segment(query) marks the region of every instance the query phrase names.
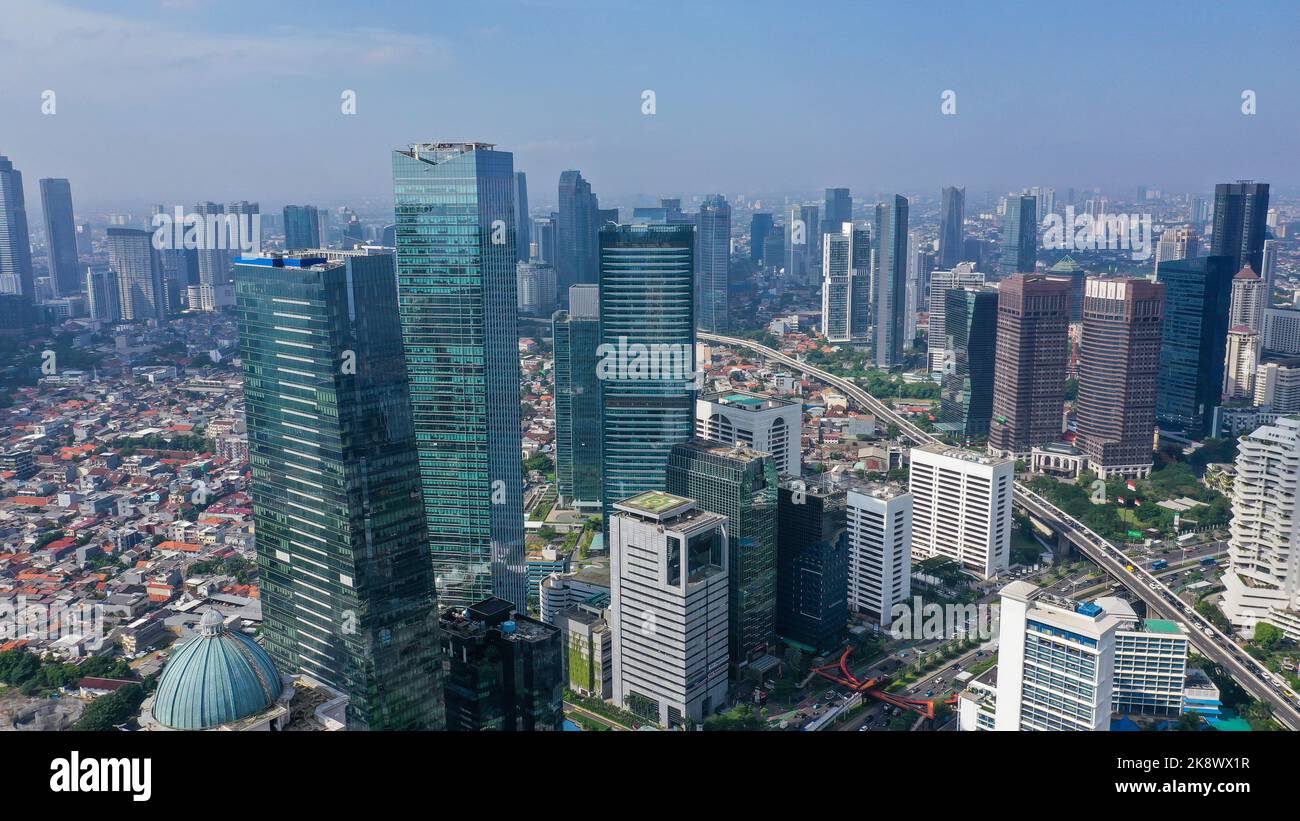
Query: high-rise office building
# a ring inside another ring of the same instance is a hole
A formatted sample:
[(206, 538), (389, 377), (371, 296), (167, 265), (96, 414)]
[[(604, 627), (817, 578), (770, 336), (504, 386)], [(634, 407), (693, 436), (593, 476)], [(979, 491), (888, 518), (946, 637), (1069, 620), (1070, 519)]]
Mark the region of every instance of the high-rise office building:
[(954, 270), (960, 262), (968, 261), (964, 254), (964, 235), (965, 187), (944, 187), (941, 192), (940, 219), (938, 257), (937, 264), (938, 268), (947, 271)]
[(1268, 306), (1268, 294), (1266, 284), (1262, 277), (1249, 267), (1245, 267), (1235, 274), (1231, 282), (1230, 310), (1228, 324), (1232, 326), (1245, 326), (1256, 332), (1262, 332), (1264, 311)]
[(0, 294), (21, 294), (30, 311), (30, 307), (35, 301), (35, 285), (32, 265), (30, 240), (21, 173), (6, 156), (0, 154)]
[(159, 252), (153, 247), (152, 232), (139, 229), (111, 227), (107, 231), (109, 265), (116, 272), (119, 289), (119, 306), (122, 320), (139, 322), (165, 319), (166, 308), (163, 277)]
[(785, 229), (785, 275), (798, 285), (805, 284), (818, 264), (813, 258), (820, 248), (820, 218), (818, 205), (794, 204), (789, 207)]
[[(535, 261), (555, 266), (558, 257), (556, 235), (556, 223), (558, 219), (558, 214), (553, 212), (550, 217), (533, 219), (532, 235), (534, 238), (532, 255)], [(557, 274), (557, 289), (559, 280)]]
[(393, 153), (396, 217), (396, 259), (402, 333), (409, 375), (425, 513), (440, 602), (449, 606), (469, 606), (494, 594), (526, 611), (526, 578), (520, 462), (520, 413), (512, 155), (485, 143), (421, 143)]
[(846, 511), (849, 557), (847, 593), (850, 611), (866, 615), (883, 629), (891, 626), (894, 607), (908, 598), (911, 590), (912, 496), (900, 488), (881, 485), (847, 489)]
[(567, 311), (556, 311), (552, 323), (554, 346), (555, 426), (557, 492), (562, 503), (587, 512), (601, 513), (602, 492), (601, 445), (602, 382), (598, 377), (600, 334), (599, 285), (575, 285), (570, 288)]
[[(1229, 257), (1208, 256), (1161, 263), (1156, 280), (1164, 286), (1163, 340), (1158, 350), (1158, 373), (1152, 372), (1156, 388), (1156, 416), (1162, 429), (1184, 433), (1194, 439), (1205, 435), (1222, 392), (1226, 337), (1229, 326), (1229, 298), (1233, 288)], [(1089, 362), (1096, 361), (1081, 345), (1081, 383)], [(1105, 397), (1105, 414), (1114, 414), (1118, 396)], [(1149, 316), (1133, 320), (1140, 324), (1153, 321)]]
[(994, 375), (996, 356), (998, 292), (992, 288), (948, 288), (944, 291), (946, 337), (941, 387), (940, 422), (941, 427), (959, 437), (978, 436), (988, 434), (993, 407)]
[(963, 697), (960, 708), (962, 729), (993, 729), (1001, 731), (1109, 731), (1112, 712), (1178, 715), (1183, 709), (1188, 639), (1180, 627), (1172, 621), (1138, 618), (1126, 600), (1107, 596), (1085, 604), (1042, 593), (1030, 582), (1016, 581), (1001, 590), (1000, 627), (996, 697), (982, 706)]
[(918, 561), (941, 556), (954, 561), (967, 571), (987, 579), (1005, 572), (1010, 562), (1011, 511), (1014, 476), (1014, 460), (988, 456), (940, 444), (932, 444), (912, 449), (909, 476), (909, 491), (912, 498), (912, 559)]
[(54, 293), (58, 297), (74, 296), (80, 293), (83, 285), (81, 268), (79, 264), (70, 184), (67, 179), (55, 178), (40, 179), (50, 277)]
[(770, 648), (775, 635), (777, 540), (777, 473), (770, 456), (740, 445), (725, 445), (698, 438), (673, 446), (669, 458), (666, 489), (670, 494), (694, 499), (701, 509), (727, 517), (730, 658), (736, 669)]
[(620, 707), (660, 726), (677, 727), (700, 722), (727, 704), (728, 696), (728, 539), (726, 517), (699, 509), (695, 501), (652, 490), (618, 502), (610, 519), (611, 581), (610, 624), (613, 636), (613, 701)]
[[(222, 243), (216, 242), (216, 232), (203, 230), (198, 250), (199, 286), (196, 300), (190, 299), (190, 308), (210, 312), (231, 303), (233, 299), (230, 284), (232, 277), (231, 264), (232, 254)], [(225, 225), (226, 210), (224, 205), (211, 202), (204, 202), (194, 205), (194, 213), (206, 224)]]
[[(1245, 325), (1237, 325), (1229, 329), (1227, 336), (1222, 396), (1225, 401), (1251, 401), (1254, 397), (1254, 382), (1260, 354), (1260, 335)], [(1166, 307), (1166, 322), (1170, 321)]]
[(1300, 514), (1300, 493), (1297, 489), (1300, 476), (1300, 417), (1286, 416), (1239, 438), (1232, 495), (1233, 513), (1230, 528), (1228, 572), (1221, 577), (1224, 585), (1223, 610), (1235, 628), (1251, 634), (1256, 624), (1266, 622), (1283, 629), (1292, 640), (1300, 640), (1300, 564), (1296, 559), (1300, 544), (1294, 523)]
[(1155, 258), (1155, 267), (1157, 272), (1161, 263), (1197, 257), (1200, 252), (1200, 238), (1198, 232), (1193, 226), (1169, 226), (1161, 234), (1156, 247)]
[(518, 262), (517, 267), (517, 304), (520, 315), (538, 317), (551, 316), (556, 309), (556, 281), (554, 268), (548, 264), (529, 262)]
[(674, 444), (690, 439), (694, 428), (696, 382), (693, 277), (695, 231), (692, 224), (652, 224), (644, 225), (607, 225), (600, 231), (600, 322), (602, 335), (600, 377), (603, 381), (602, 462), (604, 488), (601, 499), (608, 517), (615, 502), (645, 491), (664, 489), (669, 452)]
[[(1089, 278), (1085, 297), (1083, 326), (1080, 348), (1079, 387), (1076, 408), (1078, 446), (1087, 454), (1091, 469), (1104, 479), (1113, 476), (1147, 477), (1152, 469), (1158, 378), (1173, 365), (1162, 367), (1162, 346), (1166, 284), (1143, 279)], [(1211, 387), (1217, 396), (1222, 376), (1219, 370)]]
[(1067, 254), (1047, 270), (1048, 276), (1068, 278), (1071, 283), (1070, 314), (1071, 324), (1082, 322), (1082, 308), (1087, 276), (1086, 270), (1071, 256)]
[[(526, 176), (525, 172), (516, 170), (514, 190), (516, 241), (516, 261), (521, 262), (527, 262), (530, 257), (531, 233), (531, 219), (529, 211)], [(549, 298), (554, 299), (556, 294), (552, 293)]]
[(121, 321), (120, 292), (117, 273), (108, 264), (92, 263), (86, 267), (86, 290), (91, 318), (97, 321), (113, 323)]
[(1069, 355), (1068, 327), (1070, 315), (1071, 279), (1025, 273), (1002, 280), (998, 285), (998, 314), (992, 419), (990, 423), (989, 448), (991, 452), (1014, 457), (1027, 456), (1033, 448), (1059, 439), (1065, 392), (1066, 368)]
[(822, 330), (828, 341), (835, 343), (865, 343), (869, 338), (871, 322), (871, 238), (869, 226), (846, 222), (836, 231), (822, 234)]
[(764, 264), (765, 244), (769, 236), (773, 233), (774, 223), (772, 213), (755, 213), (751, 216), (750, 229), (750, 260), (756, 264)]
[(929, 321), (927, 336), (927, 354), (931, 374), (940, 378), (944, 370), (946, 344), (946, 308), (945, 295), (949, 290), (967, 287), (976, 287), (985, 285), (985, 275), (974, 268), (973, 263), (963, 262), (951, 269), (933, 271), (930, 277), (928, 313)]
[(906, 289), (904, 343), (910, 345), (917, 335), (917, 314), (923, 310), (928, 311), (927, 296), (929, 292), (930, 278), (934, 268), (935, 256), (933, 252), (933, 243), (923, 239), (920, 229), (909, 232), (909, 237), (906, 280)]
[(1265, 362), (1257, 366), (1254, 378), (1254, 404), (1268, 408), (1272, 411), (1283, 414), (1292, 414), (1300, 412), (1300, 360), (1291, 359), (1278, 362)]
[(824, 192), (824, 206), (821, 215), (821, 233), (838, 233), (843, 223), (852, 221), (852, 196), (849, 188), (826, 188)]
[(875, 314), (875, 365), (885, 369), (902, 364), (906, 336), (907, 278), (906, 252), (908, 245), (908, 199), (896, 194), (889, 202), (876, 204), (872, 246), (875, 256), (875, 279), (873, 299)]
[(315, 255), (276, 255), (238, 260), (237, 312), (246, 404), (254, 515), (266, 647), (281, 670), (305, 673), (349, 695), (349, 725), (358, 729), (441, 729), (444, 720), (433, 578), (419, 496), (420, 477), (399, 326), (391, 255), (357, 255), (336, 263)]
[(704, 200), (697, 217), (696, 308), (698, 328), (716, 333), (726, 333), (730, 327), (728, 297), (731, 209), (725, 198), (719, 194)]
[(310, 205), (287, 205), (282, 209), (285, 238), (285, 248), (289, 250), (302, 249), (315, 249), (323, 247), (324, 243), (320, 233), (320, 221), (318, 209)]
[(1037, 230), (1037, 204), (1034, 196), (1020, 195), (1008, 196), (1002, 231), (1001, 256), (1001, 269), (1004, 274), (1017, 273), (1032, 273), (1035, 269), (1038, 245)]
[(1300, 310), (1292, 309), (1266, 308), (1264, 314), (1262, 345), (1264, 351), (1280, 355), (1291, 356), (1300, 355)]
[(569, 287), (576, 284), (589, 284), (597, 282), (599, 267), (598, 234), (601, 227), (598, 200), (589, 183), (576, 169), (562, 172), (559, 181), (558, 196), (559, 210), (555, 222), (555, 238), (556, 244), (554, 264), (557, 272), (557, 287), (561, 297), (567, 295)]
[(439, 635), (442, 643), (447, 731), (558, 731), (563, 729), (563, 638), (559, 628), (512, 612), (512, 603), (493, 597), (468, 607), (447, 609), (439, 618)]
[(781, 483), (778, 499), (777, 594), (776, 631), (783, 639), (800, 643), (816, 651), (829, 651), (841, 645), (849, 616), (848, 599), (849, 546), (846, 525), (846, 490), (829, 485), (792, 479)]
[(1266, 239), (1263, 244), (1262, 263), (1263, 267), (1260, 272), (1261, 277), (1264, 283), (1264, 289), (1263, 303), (1265, 308), (1271, 307), (1276, 284), (1277, 270), (1277, 239)]
[(1211, 255), (1227, 255), (1232, 259), (1231, 268), (1235, 271), (1248, 265), (1256, 272), (1263, 271), (1263, 256), (1269, 196), (1269, 184), (1244, 180), (1234, 183), (1216, 184), (1211, 245)]
[(695, 432), (697, 437), (725, 444), (741, 444), (770, 455), (778, 473), (782, 476), (799, 476), (801, 472), (801, 443), (802, 403), (736, 390), (701, 396), (696, 402)]

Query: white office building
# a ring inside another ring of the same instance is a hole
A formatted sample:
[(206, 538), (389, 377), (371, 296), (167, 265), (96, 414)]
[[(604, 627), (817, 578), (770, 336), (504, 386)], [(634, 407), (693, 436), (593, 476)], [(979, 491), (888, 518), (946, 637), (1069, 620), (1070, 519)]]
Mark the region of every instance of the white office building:
[(1230, 524), (1229, 569), (1223, 576), (1223, 609), (1233, 626), (1250, 634), (1258, 622), (1269, 622), (1289, 633), (1291, 638), (1300, 640), (1300, 630), (1295, 629), (1300, 603), (1300, 555), (1297, 551), (1297, 485), (1300, 480), (1300, 417), (1283, 417), (1240, 438), (1233, 489), (1233, 516)]
[(754, 450), (770, 454), (779, 474), (797, 477), (801, 474), (801, 438), (802, 404), (743, 391), (728, 391), (700, 397), (696, 402), (696, 436), (729, 445), (740, 443)]
[(942, 555), (959, 563), (963, 569), (982, 578), (992, 578), (1006, 571), (1009, 565), (1014, 461), (941, 444), (932, 444), (912, 449), (909, 490), (913, 498), (912, 557), (918, 561)]
[(929, 322), (927, 334), (927, 346), (929, 367), (932, 374), (938, 377), (942, 375), (946, 348), (946, 293), (951, 290), (969, 287), (979, 287), (985, 285), (985, 275), (975, 270), (975, 262), (961, 262), (954, 269), (942, 271), (938, 270), (931, 272), (929, 303)]
[(1275, 413), (1288, 414), (1300, 412), (1300, 361), (1293, 360), (1284, 362), (1265, 362), (1256, 369), (1254, 384), (1254, 404), (1268, 408)]
[(614, 504), (609, 522), (611, 546), (611, 589), (610, 624), (613, 637), (613, 700), (622, 708), (665, 727), (684, 726), (688, 721), (698, 723), (728, 703), (728, 608), (727, 517), (701, 510), (694, 500), (657, 491), (649, 491)]
[(996, 687), (973, 686), (959, 696), (960, 727), (964, 730), (995, 729), (1005, 731), (1107, 731), (1113, 712), (1168, 716), (1178, 715), (1183, 708), (1188, 640), (1181, 627), (1173, 622), (1139, 619), (1127, 601), (1107, 596), (1085, 604), (1041, 593), (1031, 582), (1016, 581), (1001, 590), (1000, 629)]
[(1235, 325), (1229, 331), (1226, 342), (1224, 383), (1222, 389), (1222, 397), (1227, 401), (1250, 400), (1254, 397), (1254, 384), (1260, 352), (1260, 339), (1258, 333), (1245, 325)]
[(829, 343), (866, 342), (869, 324), (870, 274), (870, 237), (866, 228), (845, 222), (838, 233), (828, 232), (822, 236), (822, 331)]
[(1300, 354), (1300, 310), (1290, 309), (1267, 308), (1264, 312), (1263, 327), (1263, 350), (1273, 353), (1292, 356)]
[(894, 605), (908, 600), (911, 590), (912, 495), (899, 488), (881, 485), (873, 487), (852, 488), (848, 490), (846, 506), (849, 550), (848, 597), (850, 611), (868, 615), (883, 628), (890, 627)]

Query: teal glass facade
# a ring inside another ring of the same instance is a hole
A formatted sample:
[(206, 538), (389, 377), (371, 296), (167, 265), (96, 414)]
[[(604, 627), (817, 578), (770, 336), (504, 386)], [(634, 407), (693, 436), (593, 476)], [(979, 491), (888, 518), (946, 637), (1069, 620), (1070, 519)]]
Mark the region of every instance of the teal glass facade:
[(940, 409), (940, 421), (952, 426), (949, 430), (963, 437), (988, 435), (991, 420), (997, 324), (997, 290), (990, 288), (952, 288), (945, 293), (945, 358)]
[[(601, 436), (602, 382), (597, 378), (598, 350), (600, 344), (599, 289), (598, 285), (576, 285), (569, 289), (569, 311), (557, 311), (553, 318), (556, 443), (556, 466), (558, 493), (564, 503), (578, 508), (599, 510), (602, 491)], [(535, 586), (528, 588), (535, 593)]]
[(312, 257), (276, 256), (238, 260), (235, 288), (246, 405), (255, 530), (266, 648), (281, 670), (307, 674), (349, 695), (349, 726), (354, 729), (438, 729), (444, 721), (432, 574), (427, 555), (406, 377), (398, 323), (391, 255), (359, 255), (338, 263)]
[(527, 611), (522, 492), (518, 341), (516, 307), (514, 175), (512, 155), (482, 143), (428, 143), (393, 153), (396, 257), (402, 336), (405, 349), (424, 506), (439, 602), (445, 606), (467, 606), (495, 595)]
[(1207, 435), (1214, 408), (1220, 403), (1223, 385), (1233, 275), (1233, 257), (1221, 255), (1160, 262), (1156, 280), (1166, 285), (1163, 333), (1157, 382), (1156, 417), (1160, 427), (1198, 438)]
[(615, 502), (652, 490), (664, 490), (669, 449), (693, 436), (695, 407), (694, 225), (641, 224), (637, 225), (607, 225), (599, 232), (601, 345), (598, 375), (603, 387), (602, 460), (604, 491), (602, 495), (606, 523)]

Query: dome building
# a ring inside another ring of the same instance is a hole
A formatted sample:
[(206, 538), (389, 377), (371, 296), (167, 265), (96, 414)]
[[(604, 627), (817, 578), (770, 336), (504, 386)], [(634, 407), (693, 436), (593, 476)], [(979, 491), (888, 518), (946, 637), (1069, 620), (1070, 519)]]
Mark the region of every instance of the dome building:
[(174, 652), (165, 665), (156, 690), (143, 704), (140, 725), (147, 730), (224, 730), (247, 731), (288, 729), (289, 721), (302, 713), (299, 696), (310, 693), (314, 716), (306, 717), (317, 719), (321, 729), (338, 729), (346, 698), (316, 682), (297, 676), (280, 676), (269, 654), (248, 635), (227, 629), (220, 612), (212, 608), (201, 617), (199, 634)]

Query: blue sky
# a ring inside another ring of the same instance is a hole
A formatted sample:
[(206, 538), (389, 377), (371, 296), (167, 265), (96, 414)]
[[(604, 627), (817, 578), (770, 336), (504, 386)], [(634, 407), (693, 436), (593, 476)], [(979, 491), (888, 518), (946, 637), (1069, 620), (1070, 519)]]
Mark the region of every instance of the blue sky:
[[(113, 3), (2, 0), (0, 18), (0, 148), (30, 177), (69, 176), (79, 203), (191, 202), (195, 199), (336, 202), (388, 197), (391, 148), (419, 139), (483, 139), (515, 152), (516, 168), (529, 172), (534, 203), (553, 197), (559, 170), (578, 167), (604, 195), (772, 192), (849, 185), (857, 192), (935, 191), (945, 183), (998, 191), (1032, 185), (1209, 190), (1215, 182), (1245, 177), (1291, 187), (1300, 175), (1297, 4), (1284, 2), (892, 3), (860, 2), (580, 2), (576, 0), (469, 2), (129, 0)], [(957, 115), (940, 114), (941, 92), (956, 91)], [(339, 113), (344, 89), (357, 92), (357, 114)], [(1244, 88), (1258, 95), (1255, 116), (1240, 113)], [(55, 90), (56, 114), (41, 114), (41, 93)], [(656, 92), (656, 114), (640, 113), (645, 88)]]

